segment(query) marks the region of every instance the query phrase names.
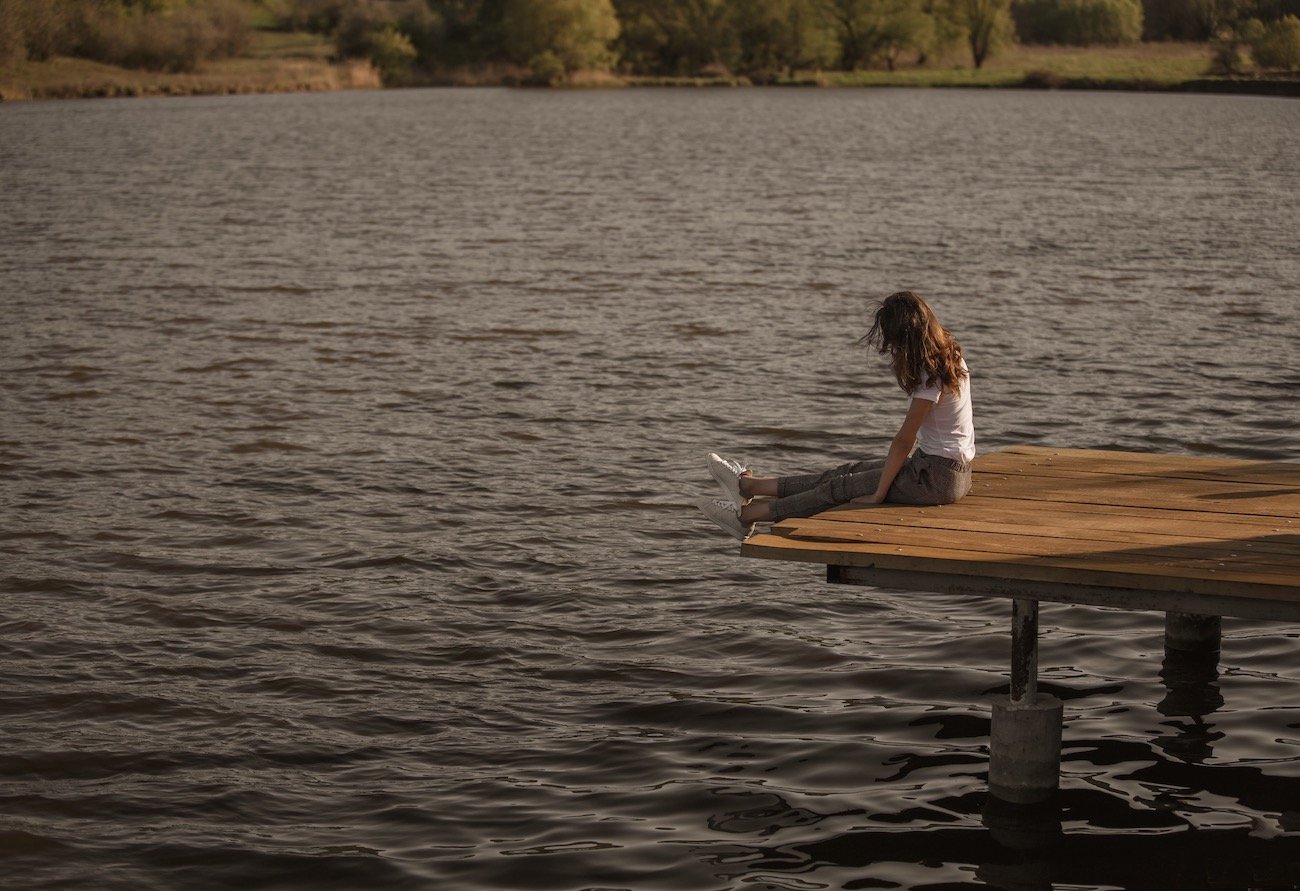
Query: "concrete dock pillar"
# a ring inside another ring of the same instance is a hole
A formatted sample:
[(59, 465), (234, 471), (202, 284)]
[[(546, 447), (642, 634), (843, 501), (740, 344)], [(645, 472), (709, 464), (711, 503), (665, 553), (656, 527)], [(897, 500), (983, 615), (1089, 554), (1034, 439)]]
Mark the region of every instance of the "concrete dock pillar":
[(1037, 692), (1037, 639), (1038, 601), (1018, 598), (1013, 601), (1011, 679), (1010, 694), (1005, 701), (996, 701), (993, 706), (990, 749), (989, 788), (991, 794), (1003, 801), (1014, 804), (1036, 804), (1050, 799), (1059, 787), (1063, 705), (1057, 697)]
[(1165, 649), (1167, 653), (1171, 652), (1210, 655), (1219, 653), (1221, 646), (1221, 617), (1216, 615), (1206, 615), (1176, 612), (1166, 612), (1165, 629)]
[(1059, 786), (1063, 707), (1061, 700), (1047, 694), (1038, 694), (1032, 699), (998, 701), (994, 702), (990, 749), (989, 792), (1001, 800), (1015, 804), (1033, 804), (1047, 801), (1055, 794)]

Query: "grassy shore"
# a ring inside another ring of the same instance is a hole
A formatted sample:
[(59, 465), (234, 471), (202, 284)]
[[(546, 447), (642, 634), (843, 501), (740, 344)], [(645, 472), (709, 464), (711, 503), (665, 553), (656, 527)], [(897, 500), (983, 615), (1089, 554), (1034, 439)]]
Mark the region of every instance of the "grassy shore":
[[(770, 80), (774, 85), (841, 87), (897, 87), (1062, 88), (1216, 91), (1300, 96), (1300, 78), (1232, 78), (1209, 76), (1213, 50), (1206, 44), (1154, 43), (1120, 47), (1064, 47), (1014, 46), (990, 58), (982, 69), (975, 69), (958, 53), (925, 66), (886, 70), (799, 72)], [(192, 73), (166, 73), (124, 69), (80, 59), (61, 58), (0, 68), (0, 100), (95, 96), (216, 94), (376, 88), (381, 85), (377, 72), (366, 62), (335, 63), (331, 59), (333, 49), (329, 39), (314, 35), (258, 32), (243, 57), (205, 64)], [(745, 77), (692, 78), (627, 76), (601, 72), (580, 72), (569, 79), (566, 86), (594, 88), (637, 86), (738, 86), (752, 83)], [(521, 69), (501, 65), (425, 78), (422, 83), (456, 85), (512, 85), (527, 77)]]
[(1112, 47), (1067, 47), (1015, 46), (989, 58), (981, 69), (976, 69), (959, 59), (945, 58), (938, 66), (887, 71), (829, 72), (824, 75), (831, 84), (839, 86), (905, 85), (910, 86), (1014, 87), (1023, 85), (1060, 86), (1081, 82), (1099, 85), (1141, 85), (1153, 88), (1167, 88), (1206, 77), (1212, 62), (1211, 48), (1205, 44), (1154, 43)]
[(1206, 43), (1150, 43), (1129, 46), (1080, 48), (1070, 47), (1014, 46), (987, 60), (981, 70), (944, 60), (948, 64), (895, 71), (828, 72), (823, 75), (831, 86), (897, 86), (1159, 90), (1259, 93), (1273, 95), (1300, 95), (1300, 77), (1228, 77), (1211, 75), (1213, 49)]
[(192, 72), (162, 72), (128, 69), (77, 58), (60, 57), (38, 62), (28, 61), (0, 68), (0, 100), (16, 100), (113, 96), (196, 95), (365, 89), (381, 87), (378, 72), (367, 62), (332, 63), (332, 43), (317, 35), (258, 32), (244, 56), (203, 64)]
[[(976, 69), (956, 54), (922, 67), (900, 67), (897, 71), (879, 70), (799, 72), (772, 80), (775, 85), (842, 87), (1027, 88), (1160, 90), (1253, 93), (1300, 96), (1300, 77), (1232, 78), (1211, 75), (1212, 48), (1204, 43), (1155, 43), (1115, 47), (1069, 47), (1013, 46), (988, 59), (982, 68)], [(629, 78), (633, 85), (744, 85), (749, 82), (743, 78)]]

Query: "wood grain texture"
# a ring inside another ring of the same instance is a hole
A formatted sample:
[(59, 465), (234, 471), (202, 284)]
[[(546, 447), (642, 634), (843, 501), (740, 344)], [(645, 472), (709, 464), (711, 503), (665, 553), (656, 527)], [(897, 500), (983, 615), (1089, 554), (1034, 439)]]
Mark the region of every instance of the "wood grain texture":
[(956, 504), (937, 507), (890, 506), (838, 508), (813, 517), (789, 519), (742, 544), (742, 555), (856, 567), (855, 579), (872, 570), (888, 574), (892, 584), (914, 572), (929, 591), (944, 578), (949, 590), (996, 589), (997, 579), (1050, 586), (1056, 599), (1067, 599), (1072, 585), (1079, 591), (1114, 590), (1122, 602), (1124, 591), (1158, 593), (1162, 603), (1174, 603), (1180, 594), (1196, 600), (1198, 609), (1217, 601), (1229, 615), (1246, 599), (1300, 605), (1300, 466), (1281, 463), (1022, 446), (976, 458), (972, 493)]

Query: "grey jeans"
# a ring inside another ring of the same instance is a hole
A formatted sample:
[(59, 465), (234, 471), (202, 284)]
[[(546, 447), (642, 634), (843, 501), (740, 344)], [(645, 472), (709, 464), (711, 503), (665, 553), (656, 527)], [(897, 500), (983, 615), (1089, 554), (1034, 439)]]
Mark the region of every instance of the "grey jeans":
[[(848, 462), (823, 473), (778, 477), (778, 497), (772, 502), (773, 520), (780, 520), (792, 517), (808, 517), (859, 497), (875, 493), (879, 483), (884, 460)], [(969, 492), (972, 482), (970, 465), (944, 457), (928, 455), (917, 449), (907, 460), (891, 484), (885, 500), (891, 503), (922, 505), (948, 504), (957, 501)]]

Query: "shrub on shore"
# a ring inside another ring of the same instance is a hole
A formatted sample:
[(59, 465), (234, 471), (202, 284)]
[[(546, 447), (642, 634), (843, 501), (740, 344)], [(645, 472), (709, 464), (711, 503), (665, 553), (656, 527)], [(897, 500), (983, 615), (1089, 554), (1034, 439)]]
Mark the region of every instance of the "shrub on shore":
[(502, 23), (506, 54), (518, 62), (527, 64), (538, 76), (553, 79), (558, 68), (560, 74), (582, 69), (609, 68), (615, 60), (610, 46), (619, 35), (619, 22), (610, 0), (506, 0)]
[(1134, 43), (1142, 39), (1143, 9), (1139, 0), (1017, 0), (1012, 8), (1018, 36), (1023, 42), (1049, 44), (1056, 43), (1069, 45), (1120, 44)]
[(164, 9), (142, 4), (88, 0), (0, 0), (0, 62), (46, 59), (56, 55), (76, 56), (123, 67), (170, 71), (190, 71), (204, 61), (237, 55), (246, 48), (251, 32), (248, 7), (240, 0), (196, 0), (174, 3)]
[(65, 35), (68, 23), (67, 11), (63, 4), (49, 3), (40, 0), (0, 0), (0, 64), (10, 64), (28, 59), (44, 60), (60, 51), (66, 42)]
[(980, 69), (986, 59), (1001, 46), (1015, 40), (1014, 25), (1010, 16), (1010, 0), (949, 0), (951, 17), (964, 29), (975, 67)]
[(420, 56), (427, 54), (440, 22), (424, 0), (400, 0), (396, 2), (381, 2), (374, 0), (345, 3), (339, 0), (312, 0), (316, 17), (333, 33), (338, 59), (365, 59), (375, 67), (386, 85), (401, 85), (409, 82), (413, 68)]
[(371, 34), (368, 43), (368, 57), (377, 70), (386, 85), (400, 84), (406, 80), (417, 57), (417, 51), (409, 38), (391, 25)]
[(1300, 70), (1300, 17), (1288, 15), (1267, 24), (1257, 19), (1251, 19), (1223, 29), (1213, 42), (1214, 52), (1211, 72), (1218, 75), (1237, 76), (1263, 71), (1291, 72)]
[(1260, 68), (1294, 71), (1300, 68), (1300, 17), (1289, 15), (1267, 25), (1252, 19), (1253, 26), (1250, 43), (1254, 60)]
[(579, 71), (585, 84), (611, 78), (682, 77), (700, 83), (791, 83), (811, 72), (868, 81), (878, 72), (911, 70), (922, 79), (936, 65), (956, 71), (958, 53), (977, 69), (1002, 45), (1013, 46), (1019, 37), (1026, 44), (1096, 45), (1132, 43), (1143, 27), (1143, 10), (1162, 15), (1178, 4), (1193, 4), (1216, 29), (1219, 73), (1239, 74), (1259, 69), (1296, 70), (1300, 65), (1300, 19), (1286, 15), (1300, 0), (1013, 0), (952, 0), (0, 0), (0, 66), (63, 55), (154, 71), (187, 72), (208, 61), (243, 54), (255, 20), (261, 31), (315, 31), (322, 60), (332, 43), (335, 60), (365, 59), (390, 84), (484, 82), (575, 84)]

